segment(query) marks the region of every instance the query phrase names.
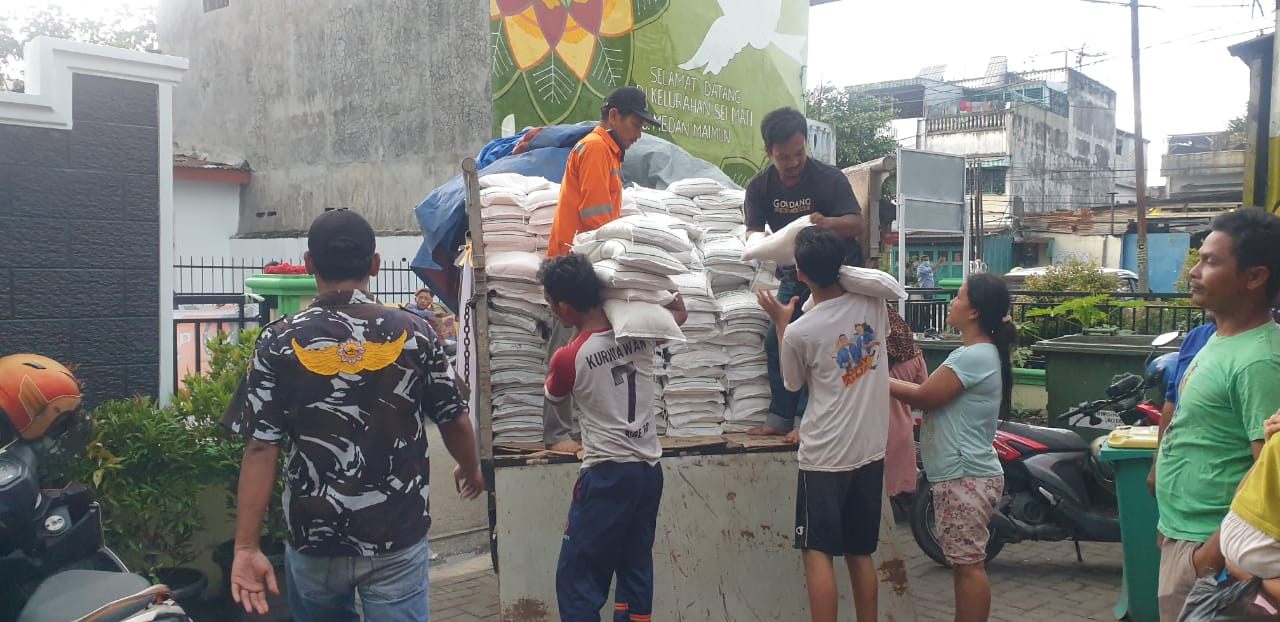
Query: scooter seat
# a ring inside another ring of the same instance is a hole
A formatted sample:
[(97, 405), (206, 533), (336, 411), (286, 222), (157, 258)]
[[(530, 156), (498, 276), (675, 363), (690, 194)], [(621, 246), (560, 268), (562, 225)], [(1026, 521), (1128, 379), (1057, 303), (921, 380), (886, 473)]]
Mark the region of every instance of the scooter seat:
[(1090, 446), (1084, 439), (1071, 430), (1028, 425), (1009, 421), (1004, 421), (999, 424), (999, 429), (1011, 434), (1021, 436), (1044, 445), (1053, 451), (1070, 451), (1087, 450)]
[[(18, 618), (18, 622), (65, 622), (79, 620), (108, 604), (134, 595), (151, 588), (151, 583), (141, 576), (129, 573), (86, 570), (67, 570), (51, 576), (41, 583), (31, 597)], [(96, 618), (94, 622), (119, 622), (145, 609), (148, 604), (148, 600), (142, 600)]]

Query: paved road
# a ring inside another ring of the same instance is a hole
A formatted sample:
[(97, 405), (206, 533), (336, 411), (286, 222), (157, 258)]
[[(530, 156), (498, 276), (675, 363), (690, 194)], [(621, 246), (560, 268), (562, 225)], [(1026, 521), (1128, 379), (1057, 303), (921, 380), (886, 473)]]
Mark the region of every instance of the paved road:
[[(1077, 562), (1072, 543), (1025, 543), (1007, 546), (989, 568), (993, 589), (992, 620), (996, 622), (1114, 620), (1110, 610), (1118, 598), (1121, 581), (1121, 550), (1119, 545), (1082, 544), (1084, 562)], [(450, 562), (433, 569), (431, 575), (432, 620), (440, 622), (498, 621), (498, 581), (490, 570), (487, 556), (459, 562)], [(951, 574), (914, 549), (910, 549), (913, 554), (907, 562), (919, 622), (945, 622), (953, 619)]]

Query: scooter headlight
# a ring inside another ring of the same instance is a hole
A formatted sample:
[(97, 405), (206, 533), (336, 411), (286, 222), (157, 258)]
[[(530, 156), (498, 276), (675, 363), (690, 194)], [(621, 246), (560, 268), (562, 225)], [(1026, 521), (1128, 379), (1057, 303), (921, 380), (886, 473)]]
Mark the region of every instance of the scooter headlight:
[(6, 455), (0, 455), (0, 490), (6, 489), (22, 478), (27, 472), (26, 465), (19, 461), (12, 459)]

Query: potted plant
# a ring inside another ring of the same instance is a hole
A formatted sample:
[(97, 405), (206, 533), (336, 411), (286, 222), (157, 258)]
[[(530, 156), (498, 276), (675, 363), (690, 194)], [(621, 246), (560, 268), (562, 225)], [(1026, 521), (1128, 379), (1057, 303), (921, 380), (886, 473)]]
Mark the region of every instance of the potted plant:
[(91, 482), (97, 501), (102, 504), (107, 540), (129, 567), (171, 587), (179, 601), (199, 599), (208, 583), (202, 572), (186, 567), (197, 555), (191, 544), (193, 536), (204, 527), (197, 500), (208, 486), (215, 467), (207, 444), (194, 427), (172, 408), (160, 406), (148, 397), (105, 402), (89, 413), (93, 428), (93, 440), (88, 444), (79, 479)]

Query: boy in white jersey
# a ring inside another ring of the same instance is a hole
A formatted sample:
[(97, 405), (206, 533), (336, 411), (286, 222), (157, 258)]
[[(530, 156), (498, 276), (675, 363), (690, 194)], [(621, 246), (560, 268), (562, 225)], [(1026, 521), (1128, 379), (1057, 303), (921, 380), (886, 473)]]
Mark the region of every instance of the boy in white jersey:
[[(653, 397), (655, 393), (653, 369), (656, 341), (631, 338), (617, 339), (603, 310), (602, 288), (589, 261), (582, 255), (570, 254), (546, 260), (538, 275), (551, 310), (564, 326), (576, 330), (571, 342), (554, 353), (545, 387), (547, 400), (556, 408), (575, 408), (582, 428), (583, 466), (574, 491), (557, 568), (556, 585), (560, 619), (569, 622), (583, 620), (598, 621), (613, 577), (617, 576), (614, 622), (649, 622), (652, 611), (653, 583), (652, 547), (664, 477), (658, 462), (663, 450), (657, 437)], [(679, 295), (669, 307), (679, 324), (688, 316)]]
[[(816, 305), (791, 324), (794, 301), (783, 306), (771, 292), (760, 292), (759, 301), (777, 325), (783, 379), (788, 390), (797, 390), (807, 383), (810, 401), (800, 425), (799, 471), (796, 510), (796, 547), (802, 551), (813, 621), (836, 621), (839, 597), (832, 556), (844, 556), (850, 574), (858, 622), (875, 622), (878, 606), (876, 570), (871, 557), (877, 548), (883, 493), (883, 466), (889, 426), (889, 364), (880, 364), (881, 352), (871, 346), (871, 336), (888, 334), (888, 314), (883, 300), (844, 291), (837, 280), (847, 244), (832, 231), (810, 226), (797, 235), (795, 257), (799, 279), (809, 287)], [(851, 356), (849, 347), (859, 349)]]

